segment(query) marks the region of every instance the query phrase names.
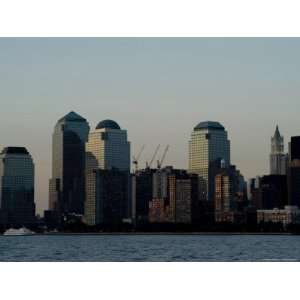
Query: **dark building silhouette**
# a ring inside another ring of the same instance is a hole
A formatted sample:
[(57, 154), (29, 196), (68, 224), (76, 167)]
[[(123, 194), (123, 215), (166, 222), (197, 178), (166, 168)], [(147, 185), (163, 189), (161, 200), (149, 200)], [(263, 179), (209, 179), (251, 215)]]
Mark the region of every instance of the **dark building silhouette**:
[(149, 208), (149, 204), (151, 200), (152, 202), (153, 196), (153, 174), (157, 171), (154, 169), (147, 168), (144, 170), (138, 170), (132, 177), (132, 191), (133, 213), (135, 215), (134, 219), (135, 219), (137, 223), (148, 223)]
[(88, 201), (89, 208), (85, 214), (85, 220), (90, 225), (96, 225), (100, 224), (107, 225), (115, 225), (122, 224), (127, 219), (131, 218), (130, 179), (129, 172), (116, 169), (95, 169), (93, 172), (94, 180), (92, 180), (92, 186), (89, 186), (90, 192), (89, 203)]
[(264, 209), (283, 208), (288, 204), (288, 196), (287, 181), (287, 177), (284, 175), (271, 175), (267, 176), (263, 176), (261, 180), (261, 205), (260, 209)]
[(295, 137), (291, 137), (291, 141), (289, 145), (289, 158), (290, 162), (291, 162), (296, 159), (300, 159), (300, 136), (293, 136)]
[(34, 185), (34, 164), (31, 156), (25, 147), (5, 147), (0, 155), (0, 222), (3, 225), (22, 226), (33, 224), (35, 220)]
[(300, 136), (296, 136), (291, 138), (291, 142), (289, 144), (289, 156), (288, 177), (288, 193), (289, 205), (294, 206), (296, 206), (300, 207)]
[(85, 144), (87, 140), (89, 131), (89, 126), (86, 120), (74, 112), (71, 112), (58, 121), (55, 127), (52, 144), (53, 148), (52, 157), (52, 178), (50, 179), (49, 192), (49, 206), (50, 210), (58, 211), (61, 215), (76, 214), (84, 214), (85, 184)]

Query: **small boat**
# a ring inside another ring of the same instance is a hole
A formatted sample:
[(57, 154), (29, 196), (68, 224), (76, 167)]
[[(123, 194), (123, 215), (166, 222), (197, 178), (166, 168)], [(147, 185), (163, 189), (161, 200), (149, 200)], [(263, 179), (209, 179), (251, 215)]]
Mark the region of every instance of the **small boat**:
[(12, 228), (11, 228), (5, 231), (3, 235), (8, 236), (21, 236), (28, 235), (32, 235), (36, 234), (32, 231), (24, 227), (18, 229)]

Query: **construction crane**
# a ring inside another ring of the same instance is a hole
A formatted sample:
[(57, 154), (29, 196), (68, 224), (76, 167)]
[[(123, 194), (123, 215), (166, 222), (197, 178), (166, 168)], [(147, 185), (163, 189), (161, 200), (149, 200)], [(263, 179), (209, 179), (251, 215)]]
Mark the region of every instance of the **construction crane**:
[(149, 164), (148, 163), (147, 161), (146, 163), (146, 168), (151, 168), (153, 161), (154, 161), (157, 154), (159, 150), (160, 146), (160, 143), (156, 148), (153, 156), (152, 157), (152, 158)]
[(138, 168), (138, 162), (144, 149), (145, 149), (145, 145), (143, 145), (140, 150), (137, 156), (133, 156), (133, 162), (132, 162), (135, 167), (135, 172), (137, 172)]
[(157, 164), (157, 168), (160, 169), (164, 161), (169, 148), (169, 145), (167, 145), (165, 149), (161, 159), (160, 162), (158, 159)]

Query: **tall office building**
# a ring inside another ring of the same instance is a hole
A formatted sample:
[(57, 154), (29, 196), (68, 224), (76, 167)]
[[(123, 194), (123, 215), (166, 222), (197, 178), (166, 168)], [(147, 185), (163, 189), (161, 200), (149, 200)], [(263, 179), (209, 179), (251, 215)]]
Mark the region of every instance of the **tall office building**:
[(5, 147), (0, 155), (0, 203), (1, 215), (5, 220), (1, 220), (3, 224), (7, 223), (13, 225), (24, 225), (33, 224), (35, 217), (34, 188), (34, 164), (31, 156), (25, 147)]
[(300, 207), (300, 136), (295, 136), (291, 138), (291, 142), (289, 144), (289, 156), (288, 177), (288, 187), (289, 201), (289, 205), (296, 206)]
[(95, 130), (90, 132), (87, 144), (86, 145), (86, 156), (87, 168), (92, 169), (90, 168), (110, 169), (115, 168), (122, 171), (130, 171), (130, 142), (127, 141), (127, 131), (121, 129), (119, 125), (115, 121), (109, 120), (105, 120), (100, 122), (99, 122)]
[(241, 222), (244, 218), (243, 213), (247, 202), (246, 201), (247, 198), (244, 178), (236, 167), (231, 165), (227, 168), (223, 168), (219, 169), (218, 173), (215, 177), (215, 222)]
[(149, 205), (149, 219), (150, 223), (183, 223), (181, 224), (199, 223), (200, 215), (200, 208), (198, 196), (198, 185), (199, 183), (197, 174), (188, 174), (185, 170), (173, 169), (171, 166), (160, 169), (153, 173), (153, 198)]
[(199, 123), (194, 129), (191, 135), (191, 139), (189, 142), (189, 172), (192, 173), (198, 174), (200, 178), (200, 199), (212, 201), (214, 200), (214, 187), (216, 171), (220, 166), (222, 160), (223, 167), (228, 167), (230, 164), (230, 143), (227, 132), (223, 126), (220, 123), (208, 121)]
[(156, 171), (156, 169), (147, 168), (143, 170), (139, 170), (132, 175), (132, 194), (133, 212), (134, 218), (137, 223), (148, 223), (149, 208), (149, 204), (153, 198), (153, 175)]
[(84, 214), (85, 182), (85, 143), (87, 142), (89, 130), (89, 125), (86, 119), (74, 112), (70, 112), (58, 121), (55, 127), (52, 139), (52, 178), (50, 179), (49, 190), (49, 209), (56, 211), (63, 215), (75, 213), (76, 214)]
[(288, 157), (284, 152), (284, 138), (280, 134), (278, 126), (276, 126), (275, 134), (274, 135), (271, 139), (271, 144), (270, 165), (270, 174), (273, 175), (286, 175), (287, 167)]
[[(95, 130), (90, 132), (88, 140), (86, 144), (86, 191), (85, 214), (85, 222), (90, 225), (95, 225), (100, 223), (104, 220), (108, 220), (108, 215), (113, 220), (125, 219), (131, 217), (131, 208), (130, 193), (131, 189), (130, 178), (130, 143), (127, 139), (127, 131), (122, 129), (115, 121), (109, 120), (100, 121)], [(114, 203), (119, 203), (119, 208), (122, 207), (122, 213), (120, 216), (120, 210), (106, 205), (111, 196), (109, 195), (115, 188), (115, 194)], [(110, 177), (112, 181), (111, 185), (103, 184), (109, 182)]]
[[(94, 179), (93, 177), (94, 185), (93, 183), (94, 188), (92, 192), (93, 198), (89, 193), (85, 214), (85, 222), (90, 225), (96, 225), (100, 224), (105, 225), (117, 225), (122, 223), (126, 219), (130, 218), (130, 177), (126, 171), (122, 171), (115, 169), (106, 170), (100, 169), (93, 170)], [(86, 182), (89, 187), (91, 187), (91, 182)], [(91, 188), (87, 191), (91, 192)]]

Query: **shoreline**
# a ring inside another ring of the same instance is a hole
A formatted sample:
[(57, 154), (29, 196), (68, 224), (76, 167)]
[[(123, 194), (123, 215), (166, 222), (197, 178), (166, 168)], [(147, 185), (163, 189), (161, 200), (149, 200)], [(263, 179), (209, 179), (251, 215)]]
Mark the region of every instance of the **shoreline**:
[(256, 236), (275, 236), (282, 235), (280, 236), (300, 235), (300, 233), (278, 232), (279, 233), (251, 232), (108, 232), (86, 233), (77, 233), (59, 232), (57, 233), (37, 233), (30, 235), (18, 235), (21, 236)]

